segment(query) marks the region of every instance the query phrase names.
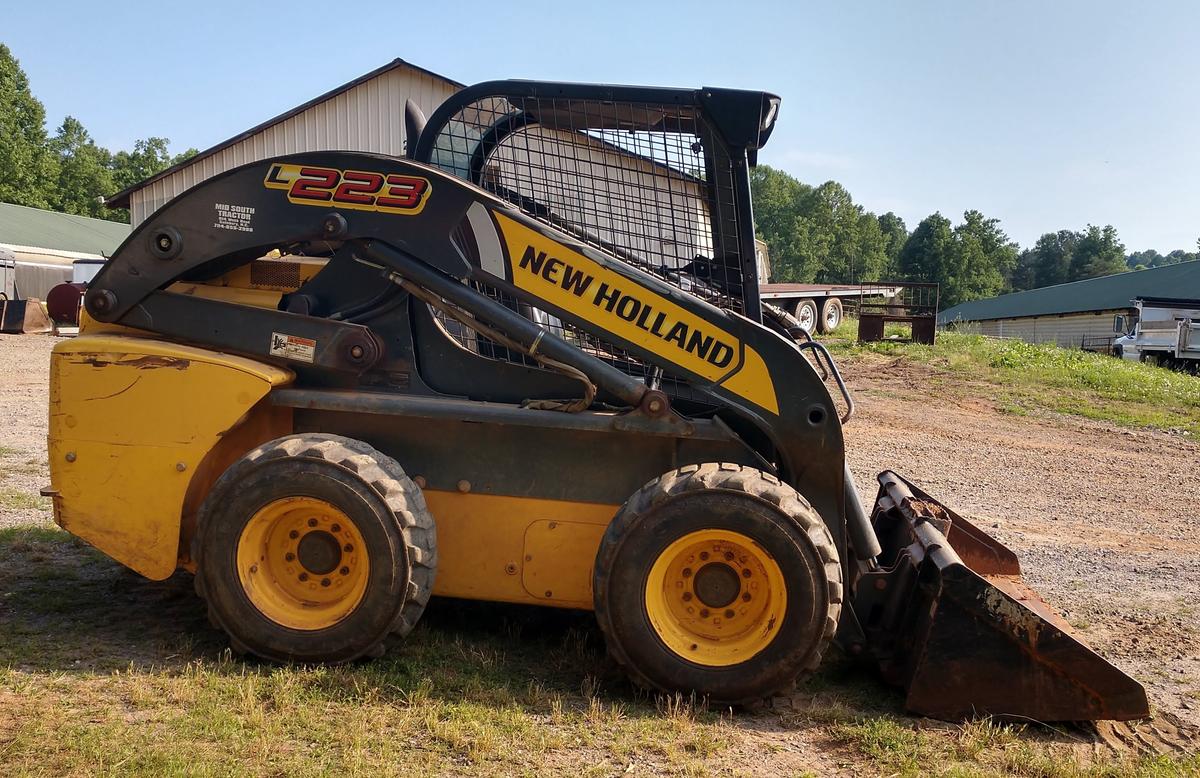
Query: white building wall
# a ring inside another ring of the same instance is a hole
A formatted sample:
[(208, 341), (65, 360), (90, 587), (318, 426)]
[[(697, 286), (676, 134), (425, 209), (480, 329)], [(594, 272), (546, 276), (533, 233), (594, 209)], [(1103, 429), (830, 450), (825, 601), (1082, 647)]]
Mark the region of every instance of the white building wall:
[(406, 99), (412, 99), (427, 116), (459, 88), (444, 80), (402, 65), (367, 81), (180, 170), (130, 194), (131, 224), (136, 226), (172, 198), (212, 176), (244, 164), (276, 156), (307, 151), (334, 150), (362, 151), (402, 156), (405, 146), (403, 112)]
[(1051, 343), (1070, 348), (1079, 348), (1084, 338), (1113, 337), (1113, 315), (1126, 311), (1110, 310), (1077, 314), (1016, 318), (963, 323), (954, 326), (954, 330), (980, 334), (991, 337), (1015, 338), (1034, 343)]

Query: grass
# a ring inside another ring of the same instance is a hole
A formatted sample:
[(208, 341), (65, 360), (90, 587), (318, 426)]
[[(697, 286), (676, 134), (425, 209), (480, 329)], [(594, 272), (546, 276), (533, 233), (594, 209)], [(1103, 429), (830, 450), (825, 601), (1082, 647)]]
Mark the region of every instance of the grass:
[[(614, 673), (604, 659), (602, 642), (589, 614), (435, 600), (418, 629), (381, 659), (344, 666), (276, 666), (231, 656), (221, 635), (208, 626), (186, 573), (160, 583), (142, 580), (55, 527), (24, 525), (0, 531), (0, 775), (200, 775), (551, 774), (608, 775), (626, 772), (688, 775), (804, 773), (820, 754), (863, 774), (901, 774), (1150, 775), (1183, 774), (1200, 766), (1182, 758), (1161, 762), (1173, 771), (1154, 773), (1145, 761), (1108, 762), (1101, 773), (1042, 731), (983, 722), (934, 726), (903, 716), (900, 696), (850, 661), (834, 657), (809, 681), (789, 711), (752, 713), (710, 709), (694, 698), (640, 694)], [(798, 737), (809, 751), (793, 747)]]
[(861, 344), (845, 341), (831, 341), (830, 348), (843, 357), (868, 358), (882, 356), (899, 357), (937, 367), (955, 376), (986, 385), (1002, 411), (1022, 415), (1038, 408), (1128, 426), (1180, 431), (1200, 436), (1200, 378), (1149, 365), (1046, 344), (1031, 344), (1015, 340), (1000, 340), (952, 332), (940, 332), (935, 346), (888, 342)]

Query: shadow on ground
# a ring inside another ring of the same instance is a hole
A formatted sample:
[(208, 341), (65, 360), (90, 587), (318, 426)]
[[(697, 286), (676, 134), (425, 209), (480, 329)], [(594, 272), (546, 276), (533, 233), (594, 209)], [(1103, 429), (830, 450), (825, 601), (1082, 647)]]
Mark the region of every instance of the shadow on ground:
[[(56, 528), (20, 527), (0, 531), (0, 667), (25, 673), (102, 675), (113, 672), (183, 673), (199, 662), (209, 671), (231, 676), (269, 676), (276, 670), (272, 665), (230, 656), (224, 635), (209, 625), (189, 574), (181, 573), (161, 583), (145, 580)], [(360, 699), (409, 705), (415, 697), (453, 702), (465, 700), (496, 708), (514, 706), (529, 713), (540, 711), (550, 697), (579, 702), (602, 696), (635, 718), (660, 716), (665, 702), (632, 688), (604, 658), (603, 640), (590, 614), (553, 609), (434, 599), (415, 633), (392, 646), (385, 658), (314, 672), (304, 680), (320, 698), (346, 703)], [(833, 651), (821, 671), (792, 696), (774, 699), (761, 710), (737, 713), (737, 726), (745, 733), (765, 737), (812, 727), (842, 728), (842, 741), (862, 738), (861, 749), (869, 750), (877, 740), (908, 731), (957, 732), (960, 727), (905, 716), (900, 694)], [(1138, 730), (1120, 730), (1131, 741), (1122, 749), (1109, 731), (1086, 725), (1062, 728), (1025, 727), (1018, 730), (1022, 741), (1093, 749), (1137, 750)], [(684, 705), (709, 718), (734, 720), (728, 711), (707, 711), (702, 704), (678, 699), (665, 705)]]

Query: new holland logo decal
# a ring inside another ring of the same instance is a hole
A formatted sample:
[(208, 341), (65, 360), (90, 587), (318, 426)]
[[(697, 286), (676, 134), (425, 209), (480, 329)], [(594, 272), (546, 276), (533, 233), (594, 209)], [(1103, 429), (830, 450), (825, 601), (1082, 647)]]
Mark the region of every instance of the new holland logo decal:
[(264, 187), (286, 191), (288, 201), (297, 205), (336, 206), (342, 208), (405, 215), (416, 215), (423, 209), (431, 190), (430, 182), (424, 178), (394, 173), (388, 174), (369, 171), (343, 170), (319, 166), (285, 163), (273, 163), (264, 180)]
[(778, 402), (767, 365), (757, 352), (717, 324), (699, 316), (682, 305), (663, 296), (520, 223), (499, 211), (494, 214), (506, 247), (513, 284), (562, 309), (703, 378), (774, 413), (778, 413)]

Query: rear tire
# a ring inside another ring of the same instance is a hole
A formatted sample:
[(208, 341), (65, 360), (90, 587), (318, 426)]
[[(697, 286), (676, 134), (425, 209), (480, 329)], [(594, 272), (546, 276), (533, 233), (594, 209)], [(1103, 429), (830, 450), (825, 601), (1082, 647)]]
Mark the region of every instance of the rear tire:
[(235, 650), (275, 661), (340, 662), (383, 654), (385, 638), (410, 632), (431, 596), (436, 564), (436, 530), (421, 493), (396, 462), (365, 443), (336, 435), (305, 434), (283, 437), (260, 446), (233, 464), (218, 480), (202, 506), (192, 550), (197, 567), (196, 590), (208, 603), (210, 621), (227, 633)]
[(840, 325), (843, 319), (843, 306), (841, 302), (838, 298), (831, 297), (823, 300), (820, 307), (820, 315), (818, 321), (818, 329), (821, 334), (828, 334), (834, 332)]
[(713, 463), (683, 467), (656, 479), (635, 493), (617, 514), (600, 543), (594, 575), (595, 613), (612, 657), (638, 685), (662, 691), (697, 692), (720, 704), (748, 704), (790, 689), (799, 676), (816, 668), (837, 627), (842, 599), (842, 575), (838, 555), (830, 533), (817, 513), (796, 491), (773, 476), (743, 465)]

